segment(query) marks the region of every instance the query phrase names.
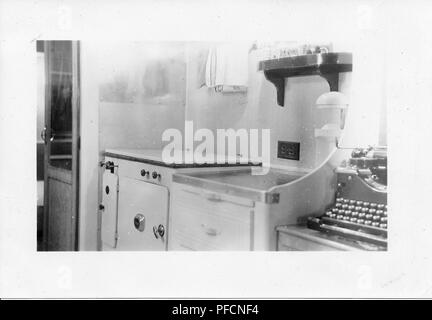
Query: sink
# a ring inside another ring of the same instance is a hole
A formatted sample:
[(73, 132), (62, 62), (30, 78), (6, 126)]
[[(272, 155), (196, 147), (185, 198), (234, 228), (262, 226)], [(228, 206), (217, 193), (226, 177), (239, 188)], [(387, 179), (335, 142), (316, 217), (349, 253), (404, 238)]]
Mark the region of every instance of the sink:
[(245, 168), (243, 169), (239, 169), (215, 171), (187, 173), (186, 175), (192, 177), (206, 180), (222, 184), (250, 189), (253, 189), (261, 191), (266, 191), (275, 186), (282, 185), (298, 179), (304, 175), (305, 173), (275, 169), (270, 169), (268, 173), (264, 175), (253, 175), (251, 168)]

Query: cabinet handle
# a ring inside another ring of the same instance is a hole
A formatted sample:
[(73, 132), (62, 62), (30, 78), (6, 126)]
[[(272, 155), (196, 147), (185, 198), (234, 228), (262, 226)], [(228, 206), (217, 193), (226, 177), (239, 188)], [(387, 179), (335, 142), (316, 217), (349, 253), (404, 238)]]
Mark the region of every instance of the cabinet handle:
[(207, 200), (212, 201), (218, 202), (222, 201), (221, 195), (219, 194), (207, 192), (203, 192), (203, 195)]
[(216, 229), (211, 227), (207, 227), (205, 224), (201, 224), (201, 228), (202, 226), (205, 230), (205, 233), (210, 236), (216, 236), (220, 234), (221, 232)]

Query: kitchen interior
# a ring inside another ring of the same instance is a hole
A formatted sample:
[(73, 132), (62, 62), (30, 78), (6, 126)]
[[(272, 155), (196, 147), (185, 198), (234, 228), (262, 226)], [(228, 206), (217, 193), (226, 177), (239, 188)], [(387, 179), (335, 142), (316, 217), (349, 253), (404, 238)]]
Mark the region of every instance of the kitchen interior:
[[(385, 84), (383, 55), (376, 54), (374, 59), (365, 59), (368, 53), (356, 54), (352, 47), (340, 41), (245, 41), (241, 42), (147, 41), (88, 42), (84, 41), (37, 41), (38, 85), (37, 179), (38, 189), (38, 250), (43, 251), (345, 251), (387, 251), (387, 157)], [(178, 153), (184, 155), (200, 146), (200, 141), (187, 142), (187, 123), (193, 123), (193, 130), (208, 129), (216, 136), (219, 129), (270, 130), (268, 150), (263, 140), (258, 139), (261, 156), (246, 154), (240, 146), (236, 146), (234, 159), (220, 163), (214, 161), (202, 162), (188, 161), (184, 156), (173, 164), (164, 160), (163, 151), (167, 144), (162, 138), (166, 129), (176, 129), (185, 138)], [(365, 84), (363, 75), (373, 69), (375, 73)], [(357, 88), (367, 88), (367, 100)]]

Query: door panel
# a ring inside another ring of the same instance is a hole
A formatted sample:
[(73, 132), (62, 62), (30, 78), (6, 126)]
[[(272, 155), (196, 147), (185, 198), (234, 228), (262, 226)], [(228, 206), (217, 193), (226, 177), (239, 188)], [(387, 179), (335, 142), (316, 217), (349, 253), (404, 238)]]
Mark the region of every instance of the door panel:
[[(118, 222), (118, 237), (117, 250), (131, 251), (138, 250), (157, 250), (161, 251), (166, 250), (168, 203), (169, 197), (168, 188), (147, 182), (121, 177), (119, 183), (119, 199)], [(156, 232), (161, 224), (165, 233), (161, 236)], [(137, 219), (141, 219), (141, 224), (137, 226)], [(155, 236), (154, 227), (156, 234)]]
[(69, 251), (77, 249), (78, 201), (79, 123), (79, 43), (75, 41), (44, 41), (45, 61), (45, 127), (41, 135), (45, 142), (44, 163), (44, 244), (44, 249), (54, 251)]
[(112, 249), (116, 248), (116, 244), (117, 240), (116, 236), (117, 230), (118, 206), (118, 176), (106, 170), (103, 175), (102, 202), (103, 207), (102, 214), (102, 218), (101, 233), (103, 246), (107, 246)]
[(72, 191), (72, 185), (50, 177), (48, 183), (50, 196), (48, 205), (51, 212), (57, 214), (51, 214), (48, 223), (49, 223), (48, 227), (50, 231), (48, 234), (48, 251), (66, 251), (73, 247), (73, 241), (72, 228), (73, 222), (68, 213), (72, 211), (72, 199), (63, 197), (64, 194), (70, 194)]

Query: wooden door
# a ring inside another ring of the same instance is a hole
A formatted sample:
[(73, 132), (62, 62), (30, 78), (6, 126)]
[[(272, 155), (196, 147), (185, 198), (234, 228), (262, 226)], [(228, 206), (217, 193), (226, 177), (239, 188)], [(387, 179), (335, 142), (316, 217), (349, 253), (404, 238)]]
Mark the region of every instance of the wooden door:
[(44, 173), (44, 249), (50, 251), (70, 251), (77, 250), (78, 246), (77, 240), (78, 214), (79, 134), (79, 43), (75, 41), (45, 41), (44, 45), (45, 57), (46, 86), (45, 97), (45, 126), (42, 135), (45, 142)]

